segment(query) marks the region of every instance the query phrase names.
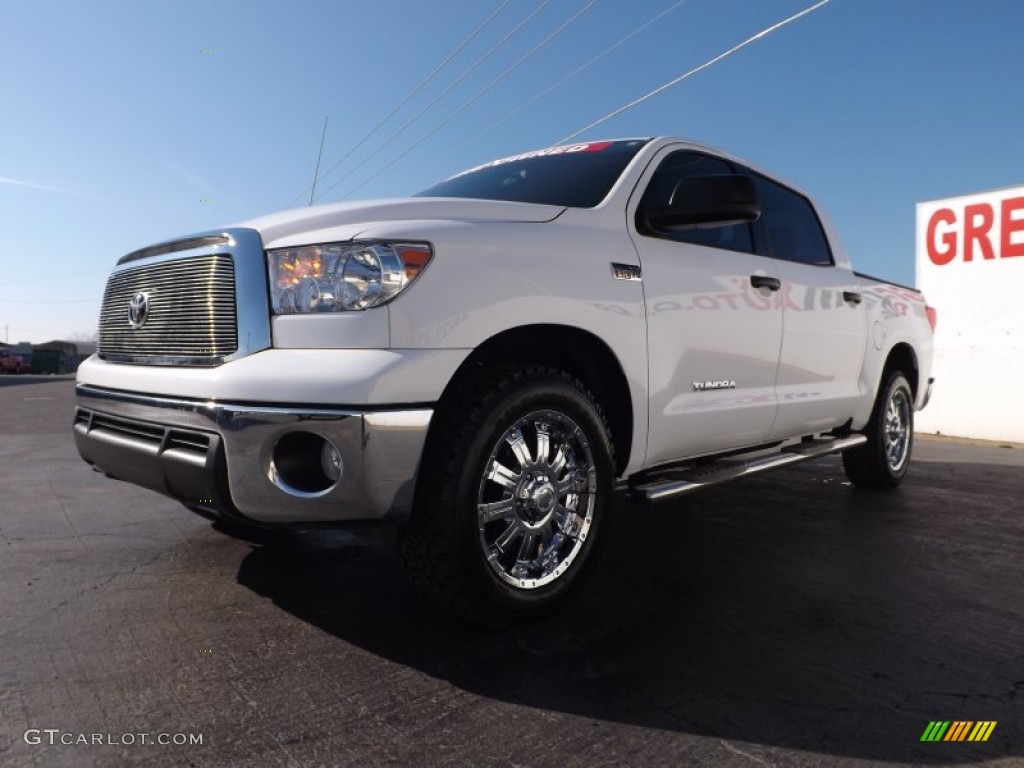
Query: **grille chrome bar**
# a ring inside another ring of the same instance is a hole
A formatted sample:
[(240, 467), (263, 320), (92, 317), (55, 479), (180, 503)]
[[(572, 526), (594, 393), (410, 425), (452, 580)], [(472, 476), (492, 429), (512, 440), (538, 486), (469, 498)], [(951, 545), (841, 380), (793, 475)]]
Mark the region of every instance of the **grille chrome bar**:
[[(108, 281), (100, 314), (98, 356), (112, 362), (158, 365), (214, 366), (270, 347), (270, 319), (265, 258), (259, 233), (252, 229), (234, 228), (200, 234), (138, 250), (121, 259)], [(145, 294), (144, 311), (132, 313), (129, 307), (140, 294)]]
[[(237, 339), (233, 260), (229, 254), (212, 254), (125, 269), (112, 275), (106, 287), (100, 319), (98, 352), (105, 358), (115, 360), (124, 355), (134, 357), (142, 355), (179, 356), (215, 363), (237, 350)], [(129, 306), (135, 296), (141, 293), (148, 297), (148, 316), (143, 324), (133, 328), (129, 321)], [(181, 333), (183, 324), (191, 332)]]
[(206, 246), (229, 244), (230, 238), (226, 235), (221, 234), (217, 235), (202, 235), (190, 238), (154, 245), (135, 251), (124, 256), (118, 261), (119, 265), (153, 256), (181, 251)]

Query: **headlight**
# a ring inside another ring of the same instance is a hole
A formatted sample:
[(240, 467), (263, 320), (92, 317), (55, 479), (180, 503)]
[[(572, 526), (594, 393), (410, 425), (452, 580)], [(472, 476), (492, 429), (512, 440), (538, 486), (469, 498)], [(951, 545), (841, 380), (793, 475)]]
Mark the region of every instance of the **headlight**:
[(345, 242), (268, 251), (268, 262), (273, 312), (279, 314), (364, 310), (387, 302), (409, 285), (426, 266), (432, 255), (430, 246), (425, 244), (373, 242)]

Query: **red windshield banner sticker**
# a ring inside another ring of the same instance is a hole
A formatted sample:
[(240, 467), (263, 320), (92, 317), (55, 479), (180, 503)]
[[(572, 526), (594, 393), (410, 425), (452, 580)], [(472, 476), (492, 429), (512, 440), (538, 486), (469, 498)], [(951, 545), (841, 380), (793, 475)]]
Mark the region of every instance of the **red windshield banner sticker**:
[(584, 152), (600, 152), (616, 142), (608, 141), (602, 141), (558, 146), (549, 148), (531, 151), (491, 161), (461, 172), (450, 178), (456, 178), (463, 175), (481, 170), (514, 162), (531, 159), (556, 155), (573, 154)]

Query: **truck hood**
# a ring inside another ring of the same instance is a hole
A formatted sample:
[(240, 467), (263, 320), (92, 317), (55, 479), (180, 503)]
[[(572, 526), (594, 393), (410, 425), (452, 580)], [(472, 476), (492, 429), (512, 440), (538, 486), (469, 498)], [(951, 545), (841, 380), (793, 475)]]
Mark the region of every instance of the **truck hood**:
[(329, 228), (337, 239), (351, 239), (374, 223), (404, 220), (434, 220), (476, 222), (519, 222), (523, 223), (551, 221), (564, 211), (563, 207), (528, 203), (454, 198), (429, 198), (423, 197), (360, 201), (295, 209), (268, 215), (243, 222), (236, 226), (253, 228), (260, 232), (265, 247), (273, 247), (287, 238)]

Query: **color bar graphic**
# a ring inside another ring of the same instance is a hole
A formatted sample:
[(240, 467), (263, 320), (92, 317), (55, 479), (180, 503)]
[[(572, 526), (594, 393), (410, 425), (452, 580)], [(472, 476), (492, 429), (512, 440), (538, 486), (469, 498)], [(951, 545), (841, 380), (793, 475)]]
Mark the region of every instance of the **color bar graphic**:
[(930, 721), (921, 737), (920, 741), (934, 742), (941, 741), (957, 742), (970, 741), (979, 742), (988, 741), (998, 721)]
[(979, 721), (975, 726), (967, 740), (970, 741), (987, 741), (991, 735), (997, 723), (996, 721)]
[(923, 741), (940, 741), (950, 725), (949, 721), (930, 721), (925, 731), (920, 740)]

